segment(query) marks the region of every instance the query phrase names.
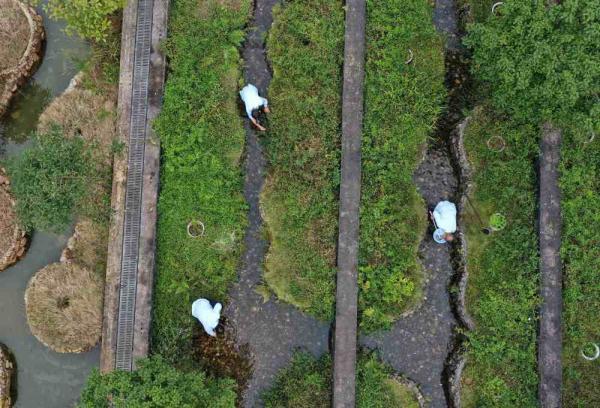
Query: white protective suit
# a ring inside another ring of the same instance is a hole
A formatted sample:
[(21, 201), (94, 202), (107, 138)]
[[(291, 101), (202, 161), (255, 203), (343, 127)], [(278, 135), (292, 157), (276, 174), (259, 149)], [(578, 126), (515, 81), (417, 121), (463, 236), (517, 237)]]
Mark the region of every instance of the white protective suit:
[(213, 308), (210, 303), (207, 299), (200, 298), (193, 302), (192, 307), (192, 315), (199, 320), (207, 334), (211, 336), (216, 337), (215, 330), (219, 323), (220, 316), (220, 312), (222, 308), (222, 304), (218, 303)]

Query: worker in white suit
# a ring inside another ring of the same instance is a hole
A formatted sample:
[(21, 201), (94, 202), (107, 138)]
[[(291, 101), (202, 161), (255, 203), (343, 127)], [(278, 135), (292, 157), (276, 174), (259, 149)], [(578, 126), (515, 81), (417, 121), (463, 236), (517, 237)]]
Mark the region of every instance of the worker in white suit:
[(246, 113), (248, 117), (251, 121), (259, 130), (263, 131), (267, 130), (253, 117), (253, 111), (258, 110), (262, 108), (266, 114), (270, 112), (267, 99), (259, 96), (258, 89), (253, 84), (248, 84), (239, 93), (241, 98), (245, 105)]
[(192, 314), (195, 318), (199, 320), (207, 334), (216, 338), (216, 334), (215, 330), (219, 323), (220, 313), (222, 306), (220, 303), (216, 303), (213, 309), (210, 303), (207, 299), (200, 298), (193, 302), (192, 307)]
[(457, 211), (454, 203), (447, 201), (441, 201), (436, 206), (432, 213), (430, 214), (435, 225), (436, 229), (433, 234), (434, 240), (439, 244), (453, 241), (454, 237), (454, 233), (457, 229), (457, 223), (456, 219)]

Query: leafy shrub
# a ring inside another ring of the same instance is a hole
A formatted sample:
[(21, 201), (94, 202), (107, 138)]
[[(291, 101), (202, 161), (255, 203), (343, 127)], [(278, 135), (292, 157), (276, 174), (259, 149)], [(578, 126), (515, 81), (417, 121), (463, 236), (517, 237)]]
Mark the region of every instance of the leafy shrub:
[[(476, 328), (468, 334), (467, 366), (463, 375), (463, 406), (468, 407), (537, 407), (536, 339), (539, 277), (538, 268), (538, 245), (536, 223), (537, 214), (535, 161), (537, 157), (537, 127), (518, 124), (496, 114), (486, 105), (475, 110), (465, 132), (465, 147), (472, 167), (474, 188), (470, 199), (484, 221), (493, 214), (500, 211), (508, 222), (506, 228), (488, 235), (482, 233), (479, 217), (470, 206), (466, 208), (462, 224), (466, 225), (469, 281), (467, 288), (467, 307), (476, 322)], [(506, 142), (506, 148), (501, 152), (494, 152), (487, 147), (486, 142), (492, 135), (502, 135)]]
[[(280, 373), (273, 387), (263, 394), (262, 398), (266, 408), (280, 408), (284, 407), (295, 408), (325, 408), (331, 406), (332, 396), (332, 363), (330, 355), (325, 355), (317, 360), (310, 353), (300, 352), (295, 354), (290, 365)], [(391, 378), (392, 373), (391, 369), (380, 362), (373, 353), (359, 355), (357, 373), (357, 408), (378, 408), (397, 407), (414, 408), (419, 407), (411, 391), (403, 385)]]
[[(236, 276), (236, 269), (240, 255), (240, 245), (245, 226), (246, 206), (242, 195), (243, 179), (240, 167), (240, 158), (244, 143), (244, 131), (236, 103), (240, 63), (238, 47), (244, 36), (243, 28), (249, 16), (250, 1), (245, 0), (230, 8), (220, 5), (221, 1), (213, 0), (200, 3), (194, 0), (177, 0), (172, 2), (169, 35), (165, 45), (171, 71), (167, 80), (162, 111), (154, 125), (161, 140), (162, 153), (161, 168), (161, 189), (158, 202), (157, 270), (152, 341), (154, 352), (162, 354), (169, 362), (181, 362), (191, 355), (185, 350), (190, 346), (193, 321), (189, 308), (194, 298), (201, 297), (223, 300)], [(207, 228), (203, 238), (193, 239), (188, 237), (186, 227), (191, 220), (201, 220)]]
[[(426, 210), (412, 179), (427, 138), (433, 128), (445, 96), (443, 45), (432, 24), (432, 6), (423, 0), (392, 0), (383, 2), (372, 0), (367, 2), (367, 49), (364, 132), (362, 145), (363, 171), (361, 214), (359, 285), (360, 327), (368, 331), (387, 327), (421, 295), (421, 276), (417, 253), (426, 225)], [(415, 58), (411, 64), (405, 64), (410, 48)]]
[(269, 171), (262, 199), (262, 205), (270, 239), (270, 248), (267, 256), (265, 278), (278, 297), (323, 320), (330, 320), (333, 316), (338, 207), (337, 200), (339, 185), (341, 105), (340, 101), (343, 57), (344, 15), (341, 1), (333, 0), (293, 0), (274, 10), (274, 23), (268, 38), (268, 53), (274, 74), (269, 93), (270, 103), (273, 108), (266, 143)]
[(510, 113), (516, 120), (538, 124), (549, 120), (558, 126), (574, 126), (578, 133), (588, 135), (591, 130), (600, 131), (600, 102), (597, 97), (600, 78), (600, 3), (593, 1), (576, 1), (570, 0), (550, 7), (543, 1), (508, 1), (500, 7), (497, 16), (488, 18), (485, 22), (472, 25), (465, 43), (473, 49), (474, 70), (478, 78), (490, 87), (492, 100), (497, 108)]
[(76, 33), (83, 38), (102, 42), (106, 39), (111, 27), (110, 16), (119, 10), (124, 6), (124, 0), (49, 0), (46, 7), (53, 18), (62, 19), (67, 23), (66, 31), (70, 34)]
[(171, 367), (159, 357), (137, 361), (138, 369), (132, 372), (127, 372), (118, 370), (102, 376), (96, 368), (93, 372), (87, 382), (79, 404), (79, 408), (219, 408), (234, 408), (236, 399), (235, 384), (233, 380), (218, 380), (206, 377), (204, 373), (199, 371), (189, 372), (183, 372)]
[(86, 189), (90, 154), (84, 147), (84, 142), (80, 137), (67, 138), (62, 135), (61, 127), (53, 126), (47, 133), (34, 135), (33, 144), (20, 155), (9, 162), (8, 168), (12, 181), (12, 190), (17, 202), (16, 208), (21, 224), (28, 230), (34, 229), (57, 232), (62, 230), (71, 222), (73, 210), (84, 196)]

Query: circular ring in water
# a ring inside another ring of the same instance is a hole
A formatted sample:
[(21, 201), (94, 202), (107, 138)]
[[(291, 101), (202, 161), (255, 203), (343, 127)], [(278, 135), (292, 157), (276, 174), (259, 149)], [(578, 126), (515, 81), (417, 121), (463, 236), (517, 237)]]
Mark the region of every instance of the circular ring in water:
[(495, 9), (499, 6), (503, 5), (505, 3), (503, 2), (497, 2), (493, 4), (491, 10), (492, 14), (495, 14)]
[(411, 64), (413, 62), (414, 56), (413, 51), (410, 49), (408, 49), (409, 58), (406, 60), (405, 64)]
[(593, 355), (590, 355), (592, 356), (586, 354), (582, 348), (581, 353), (581, 354), (584, 359), (588, 361), (593, 361), (599, 358), (600, 356), (600, 347), (595, 343), (588, 343), (588, 345), (592, 345), (594, 349), (595, 350)]
[(195, 220), (193, 220), (188, 223), (187, 228), (187, 234), (192, 238), (196, 238), (204, 236), (205, 230), (205, 226), (201, 221)]

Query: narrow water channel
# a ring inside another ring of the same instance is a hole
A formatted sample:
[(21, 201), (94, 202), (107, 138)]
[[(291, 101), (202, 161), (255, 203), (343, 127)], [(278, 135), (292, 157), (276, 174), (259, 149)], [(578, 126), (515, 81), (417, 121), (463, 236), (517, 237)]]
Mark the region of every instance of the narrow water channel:
[[(457, 349), (457, 338), (455, 331), (459, 324), (455, 312), (454, 297), (450, 295), (450, 289), (456, 277), (454, 244), (438, 244), (431, 238), (434, 229), (430, 228), (421, 243), (419, 253), (425, 276), (424, 296), (421, 304), (397, 322), (389, 332), (377, 333), (362, 339), (362, 344), (372, 349), (378, 349), (382, 358), (398, 372), (416, 382), (431, 408), (451, 407), (451, 400), (448, 396), (448, 361)], [(427, 206), (431, 211), (439, 201), (448, 200), (458, 205), (460, 201), (460, 181), (451, 148), (454, 132), (461, 118), (462, 91), (465, 78), (460, 35), (460, 23), (455, 0), (436, 0), (433, 15), (433, 23), (437, 30), (445, 39), (446, 83), (448, 94), (446, 108), (438, 119), (436, 132), (429, 142), (422, 161), (414, 175), (414, 181)]]
[[(328, 351), (329, 325), (319, 321), (303, 313), (291, 305), (271, 299), (265, 302), (262, 296), (257, 293), (257, 286), (262, 283), (264, 257), (267, 249), (267, 244), (262, 233), (263, 223), (260, 208), (260, 194), (264, 184), (266, 163), (259, 132), (255, 131), (246, 120), (245, 126), (246, 134), (245, 178), (244, 195), (249, 207), (248, 219), (249, 223), (244, 240), (244, 252), (238, 283), (234, 286), (225, 313), (240, 347), (248, 348), (252, 365), (252, 374), (243, 395), (243, 406), (250, 408), (260, 406), (260, 393), (270, 386), (279, 370), (287, 366), (296, 350), (301, 347), (317, 356)], [(265, 44), (266, 35), (272, 24), (272, 9), (280, 0), (256, 0), (254, 4), (254, 18), (243, 49), (244, 69), (244, 80), (257, 86), (261, 95), (268, 98), (268, 87), (272, 76), (267, 63)]]
[[(15, 408), (63, 408), (71, 406), (76, 402), (91, 368), (98, 365), (99, 353), (97, 349), (83, 354), (61, 354), (53, 352), (37, 341), (31, 334), (26, 321), (24, 302), (24, 291), (31, 276), (45, 265), (59, 260), (61, 251), (65, 246), (71, 231), (66, 231), (62, 234), (33, 233), (30, 246), (25, 257), (12, 267), (0, 273), (0, 342), (7, 345), (16, 360), (17, 372), (15, 390)], [(64, 91), (78, 70), (78, 61), (82, 61), (88, 53), (88, 47), (82, 40), (63, 34), (63, 25), (47, 18), (42, 7), (38, 7), (38, 12), (43, 15), (47, 41), (43, 60), (32, 80), (22, 88), (2, 122), (3, 131), (0, 135), (0, 161), (20, 153), (29, 142), (27, 137), (36, 126), (38, 117), (50, 101)]]

